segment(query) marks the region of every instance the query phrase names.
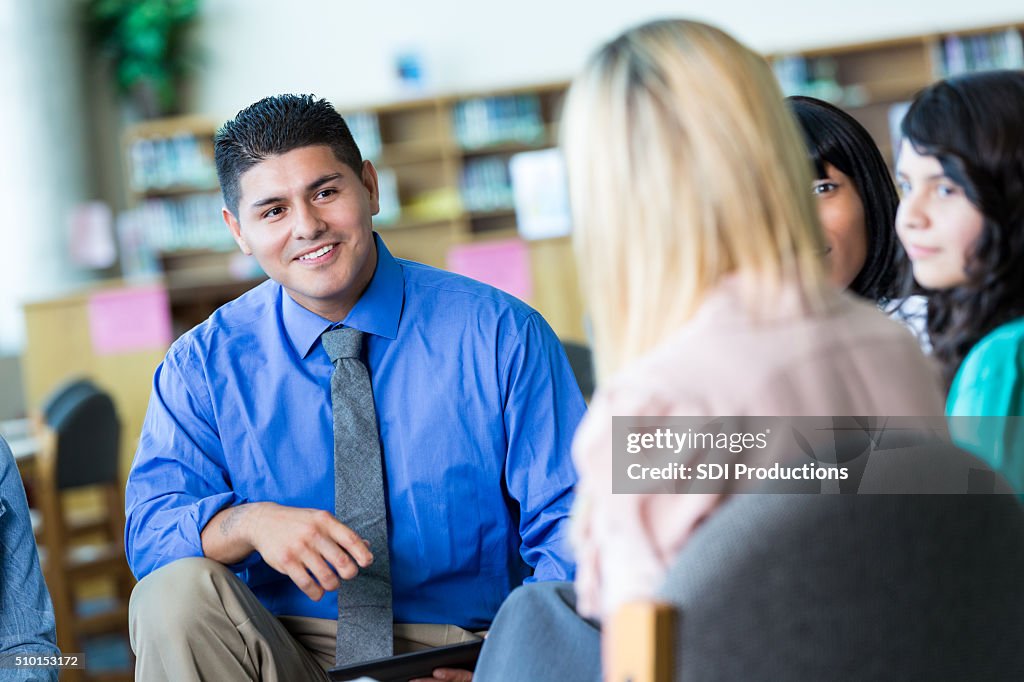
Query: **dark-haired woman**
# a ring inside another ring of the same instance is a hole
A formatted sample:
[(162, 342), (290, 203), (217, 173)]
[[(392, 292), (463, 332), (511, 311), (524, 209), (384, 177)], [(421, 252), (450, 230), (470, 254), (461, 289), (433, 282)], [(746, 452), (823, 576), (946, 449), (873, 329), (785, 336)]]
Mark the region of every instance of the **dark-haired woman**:
[(817, 200), (818, 215), (827, 241), (830, 278), (833, 284), (874, 302), (882, 309), (908, 326), (926, 352), (930, 349), (926, 329), (926, 300), (919, 295), (900, 300), (901, 278), (905, 258), (894, 231), (894, 226), (899, 198), (885, 161), (867, 130), (849, 114), (826, 102), (810, 97), (792, 96), (787, 101), (799, 124), (814, 171), (813, 192)]
[(902, 124), (903, 141), (897, 164), (897, 179), (903, 195), (897, 217), (897, 232), (911, 261), (917, 284), (932, 291), (928, 308), (928, 331), (949, 390), (946, 409), (955, 440), (999, 470), (1018, 492), (1024, 492), (1024, 408), (1024, 126), (1020, 115), (1024, 108), (1024, 71), (996, 71), (954, 78), (931, 85), (916, 98)]

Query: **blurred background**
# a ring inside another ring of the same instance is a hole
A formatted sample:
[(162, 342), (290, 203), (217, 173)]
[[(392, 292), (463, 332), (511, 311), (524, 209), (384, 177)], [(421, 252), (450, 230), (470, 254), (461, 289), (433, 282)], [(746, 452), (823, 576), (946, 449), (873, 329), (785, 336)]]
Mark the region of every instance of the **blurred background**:
[[(119, 427), (114, 469), (121, 487), (138, 437), (154, 368), (175, 337), (263, 278), (258, 266), (238, 253), (219, 217), (220, 199), (212, 164), (212, 138), (218, 126), (245, 106), (267, 95), (290, 92), (324, 96), (345, 114), (362, 149), (381, 171), (382, 211), (375, 225), (393, 253), (489, 281), (538, 307), (568, 346), (585, 343), (561, 159), (556, 149), (560, 106), (567, 82), (597, 45), (633, 23), (679, 14), (717, 24), (769, 58), (787, 94), (808, 94), (837, 102), (865, 123), (890, 161), (893, 129), (912, 94), (938, 77), (967, 70), (1023, 66), (1020, 0), (914, 3), (879, 0), (826, 4), (810, 1), (685, 3), (656, 0), (596, 4), (585, 0), (497, 2), (352, 3), (329, 0), (0, 0), (0, 128), (4, 133), (5, 160), (0, 166), (0, 236), (0, 431), (15, 443), (28, 491), (41, 508), (70, 494), (69, 514), (98, 507), (102, 497), (79, 492), (74, 481), (47, 480), (46, 456), (61, 457), (57, 438), (50, 453), (32, 414), (45, 423), (54, 398), (69, 380), (86, 377), (114, 401)], [(61, 621), (120, 596), (124, 589), (84, 588), (58, 620), (66, 646), (80, 647), (75, 633), (91, 636), (100, 626), (78, 630)], [(114, 644), (89, 659), (101, 668), (131, 666), (124, 649)]]

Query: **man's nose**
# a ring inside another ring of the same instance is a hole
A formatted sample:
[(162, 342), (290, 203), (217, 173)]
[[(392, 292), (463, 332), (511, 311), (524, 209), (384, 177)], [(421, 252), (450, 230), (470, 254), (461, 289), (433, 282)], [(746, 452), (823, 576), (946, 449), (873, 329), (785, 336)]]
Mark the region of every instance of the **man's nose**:
[(323, 233), (326, 228), (326, 224), (323, 220), (318, 211), (313, 207), (305, 205), (300, 205), (295, 209), (292, 229), (293, 235), (298, 238), (311, 239)]

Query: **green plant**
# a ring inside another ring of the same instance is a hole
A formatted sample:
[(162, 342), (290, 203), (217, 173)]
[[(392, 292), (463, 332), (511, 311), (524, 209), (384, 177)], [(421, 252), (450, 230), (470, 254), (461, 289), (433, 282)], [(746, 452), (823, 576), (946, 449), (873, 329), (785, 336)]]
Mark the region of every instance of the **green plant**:
[(85, 0), (86, 24), (91, 43), (101, 54), (110, 59), (119, 92), (124, 95), (153, 99), (162, 113), (176, 109), (178, 92), (177, 85), (189, 64), (184, 38), (187, 29), (194, 21), (198, 13), (199, 0)]

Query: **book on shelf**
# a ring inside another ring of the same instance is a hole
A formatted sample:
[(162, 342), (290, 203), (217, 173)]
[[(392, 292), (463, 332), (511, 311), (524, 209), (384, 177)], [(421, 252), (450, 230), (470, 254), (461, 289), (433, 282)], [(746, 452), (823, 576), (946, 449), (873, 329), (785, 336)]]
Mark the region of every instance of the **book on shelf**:
[(382, 150), (382, 141), (377, 113), (369, 112), (349, 112), (344, 117), (355, 142), (360, 151), (363, 158), (372, 160), (380, 157)]
[(231, 234), (221, 218), (222, 199), (218, 192), (206, 192), (177, 197), (147, 199), (139, 205), (121, 212), (116, 220), (122, 269), (126, 276), (145, 276), (159, 273), (158, 255), (162, 253), (189, 250), (208, 250), (225, 251), (236, 248)]
[(522, 94), (468, 99), (455, 103), (452, 112), (454, 135), (461, 148), (471, 150), (506, 143), (539, 144), (545, 140), (545, 130), (542, 118), (539, 96)]
[(148, 199), (135, 209), (143, 216), (148, 242), (155, 251), (171, 251), (191, 249), (206, 249), (227, 250), (235, 246), (230, 232), (224, 224), (221, 215), (222, 200), (219, 193), (211, 192), (172, 198), (158, 198)]
[(510, 161), (510, 167), (517, 227), (520, 235), (525, 239), (542, 239), (564, 236), (570, 233), (572, 224), (568, 193), (567, 177), (563, 156), (558, 148), (524, 152), (513, 155)]
[[(837, 65), (834, 59), (826, 57), (808, 59), (798, 55), (787, 55), (775, 59), (771, 65), (784, 96), (801, 95), (841, 104), (848, 97), (845, 90), (837, 81)], [(855, 99), (860, 94), (854, 91), (849, 94)]]
[(204, 153), (202, 143), (195, 134), (182, 132), (168, 137), (158, 138), (139, 138), (129, 145), (129, 157), (131, 169), (131, 186), (136, 193), (143, 193), (177, 187), (215, 188), (217, 184), (216, 171), (212, 157)]
[(1024, 68), (1024, 44), (1019, 28), (1010, 28), (1000, 31), (968, 36), (949, 35), (933, 46), (933, 61), (937, 69), (936, 77), (949, 77), (965, 73), (997, 69), (1017, 69)]
[(490, 156), (486, 157), (468, 159), (463, 167), (460, 182), (460, 192), (465, 210), (473, 212), (484, 212), (513, 208), (512, 187), (507, 158), (500, 156)]
[(118, 213), (116, 221), (120, 265), (123, 277), (128, 280), (143, 279), (160, 273), (160, 267), (156, 254), (148, 243), (145, 225), (140, 212), (132, 209)]

